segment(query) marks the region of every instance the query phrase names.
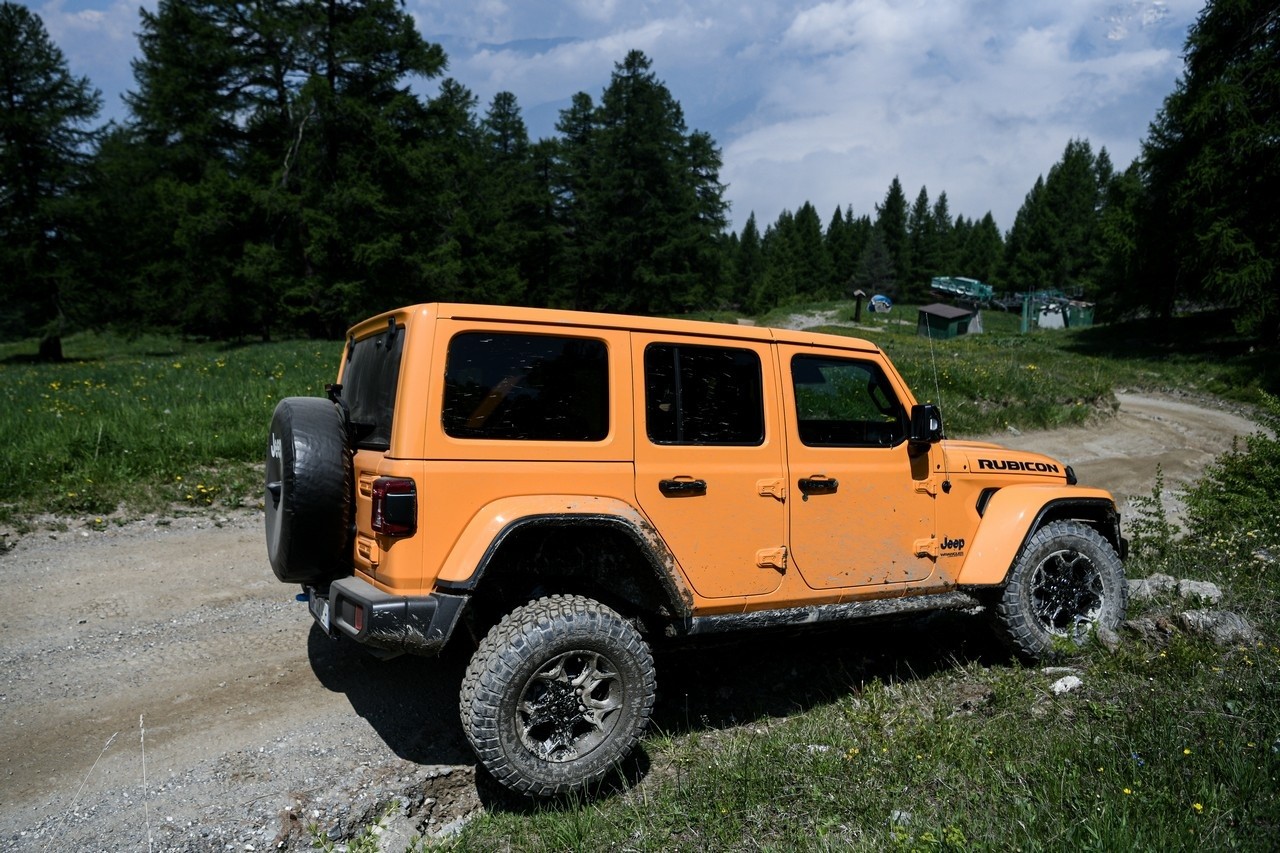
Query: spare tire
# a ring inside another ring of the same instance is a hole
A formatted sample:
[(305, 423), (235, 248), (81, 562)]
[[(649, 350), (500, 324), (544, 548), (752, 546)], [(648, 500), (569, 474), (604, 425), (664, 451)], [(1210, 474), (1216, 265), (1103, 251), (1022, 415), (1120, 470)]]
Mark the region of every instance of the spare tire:
[(324, 398), (293, 397), (280, 400), (272, 417), (266, 463), (265, 525), (269, 560), (275, 574), (281, 582), (320, 585), (351, 573), (350, 548), (353, 495), (353, 471), (343, 418), (337, 406)]

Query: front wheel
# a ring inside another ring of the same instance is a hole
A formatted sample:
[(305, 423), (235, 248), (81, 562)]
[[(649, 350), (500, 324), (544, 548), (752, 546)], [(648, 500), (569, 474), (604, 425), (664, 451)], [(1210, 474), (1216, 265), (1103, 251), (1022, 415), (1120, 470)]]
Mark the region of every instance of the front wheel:
[(648, 724), (657, 689), (652, 653), (638, 631), (615, 611), (593, 600), (576, 596), (549, 596), (516, 609), (489, 632), (473, 656), (462, 685), (460, 706), (463, 728), (482, 765), (505, 787), (534, 797), (548, 797), (587, 792), (631, 752)]
[(995, 609), (995, 614), (1005, 639), (1017, 654), (1030, 662), (1052, 658), (1065, 646), (1079, 645), (1097, 628), (1116, 630), (1124, 618), (1127, 600), (1127, 587), (1122, 564), (1114, 549), (1097, 531), (1079, 522), (1059, 521), (1045, 525), (1034, 534), (1015, 564)]

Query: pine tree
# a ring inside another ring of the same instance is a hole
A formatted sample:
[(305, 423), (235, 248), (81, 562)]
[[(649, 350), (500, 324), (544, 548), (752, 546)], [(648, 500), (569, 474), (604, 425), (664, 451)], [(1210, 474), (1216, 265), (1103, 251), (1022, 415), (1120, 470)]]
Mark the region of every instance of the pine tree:
[(1018, 291), (1050, 289), (1094, 299), (1100, 294), (1099, 268), (1101, 254), (1098, 225), (1103, 195), (1099, 181), (1102, 174), (1110, 173), (1110, 161), (1105, 156), (1101, 169), (1087, 140), (1071, 140), (1066, 147), (1061, 160), (1050, 169), (1047, 178), (1038, 178), (1018, 213), (1008, 239), (1000, 284), (1007, 289)]
[(762, 252), (764, 259), (764, 270), (758, 285), (751, 293), (749, 306), (752, 313), (761, 314), (795, 300), (802, 291), (804, 285), (799, 276), (801, 265), (798, 256), (800, 251), (796, 234), (795, 217), (789, 210), (783, 210), (775, 224), (767, 228), (762, 238)]
[(898, 290), (892, 258), (884, 238), (884, 232), (878, 227), (872, 230), (870, 237), (860, 257), (854, 279), (855, 289), (859, 289), (870, 295), (882, 294), (897, 297)]
[(555, 218), (565, 236), (558, 274), (551, 283), (544, 301), (549, 304), (582, 309), (595, 306), (593, 277), (596, 264), (596, 247), (600, 244), (595, 230), (604, 225), (600, 212), (593, 207), (601, 200), (596, 188), (596, 163), (595, 104), (588, 93), (579, 92), (572, 97), (570, 106), (561, 112), (556, 128), (560, 135), (553, 141), (554, 155), (551, 164), (551, 185)]
[(419, 193), (418, 199), (407, 208), (412, 223), (410, 256), (416, 268), (417, 292), (414, 299), (433, 300), (469, 300), (478, 251), (480, 220), (483, 214), (476, 203), (475, 190), (483, 178), (483, 163), (480, 156), (482, 132), (476, 113), (477, 101), (473, 93), (450, 77), (441, 83), (437, 94), (428, 101), (423, 120), (424, 139), (413, 151), (411, 184)]
[(951, 217), (947, 195), (945, 191), (939, 194), (932, 208), (932, 226), (936, 244), (936, 258), (934, 268), (929, 274), (930, 278), (937, 275), (955, 275), (954, 270), (958, 262), (959, 246), (956, 233), (956, 226)]
[(1280, 8), (1271, 0), (1210, 0), (1186, 38), (1184, 75), (1157, 116), (1144, 143), (1142, 160), (1149, 195), (1142, 209), (1141, 275), (1147, 304), (1168, 311), (1176, 299), (1202, 295), (1236, 309), (1239, 328), (1273, 343), (1280, 341), (1280, 162), (1275, 143), (1280, 137)]
[(956, 231), (959, 242), (957, 266), (965, 276), (972, 277), (987, 283), (994, 284), (997, 280), (998, 271), (1004, 251), (1003, 237), (991, 213), (987, 212), (982, 219), (976, 222), (966, 222), (964, 229), (960, 227), (958, 218)]
[(41, 337), (40, 355), (54, 361), (62, 358), (61, 338), (69, 318), (73, 320), (79, 281), (76, 254), (82, 210), (77, 209), (74, 196), (86, 179), (88, 150), (97, 132), (86, 127), (100, 111), (101, 97), (86, 78), (72, 76), (62, 51), (50, 40), (40, 18), (21, 5), (3, 1), (0, 5), (0, 268), (0, 334), (26, 336), (37, 330)]
[[(566, 157), (588, 160), (589, 166), (566, 171), (578, 179), (574, 189), (559, 196), (587, 210), (591, 230), (577, 252), (589, 293), (589, 307), (644, 313), (683, 311), (706, 304), (722, 291), (725, 272), (719, 244), (727, 208), (719, 180), (720, 154), (708, 134), (687, 131), (681, 107), (652, 71), (652, 62), (640, 51), (632, 51), (617, 65), (584, 137), (566, 144)], [(562, 115), (562, 125), (572, 128), (579, 117)], [(574, 111), (583, 104), (575, 100)]]
[(1101, 263), (1102, 273), (1109, 286), (1103, 295), (1104, 302), (1121, 310), (1132, 310), (1143, 306), (1146, 298), (1139, 285), (1141, 257), (1139, 250), (1142, 208), (1146, 195), (1139, 162), (1135, 161), (1125, 172), (1112, 174), (1105, 190), (1105, 199), (1099, 223), (1099, 240), (1102, 256)]
[[(403, 301), (424, 286), (420, 260), (425, 243), (414, 238), (420, 220), (407, 213), (435, 195), (422, 146), (429, 143), (424, 106), (405, 86), (405, 77), (433, 77), (445, 64), (442, 50), (423, 41), (395, 0), (268, 0), (250, 5), (224, 0), (162, 0), (154, 13), (143, 12), (135, 90), (129, 94), (131, 144), (145, 152), (153, 173), (137, 187), (138, 201), (157, 225), (139, 229), (148, 235), (168, 226), (170, 236), (157, 245), (139, 283), (155, 324), (167, 319), (182, 330), (222, 336), (265, 334), (282, 320), (316, 334), (332, 335), (356, 316)], [(117, 162), (127, 159), (117, 145)]]
[(514, 93), (500, 92), (495, 95), (481, 124), (481, 184), (476, 188), (478, 225), (478, 265), (474, 278), (471, 298), (489, 303), (508, 304), (524, 302), (537, 264), (533, 248), (547, 205), (537, 174), (527, 131)]
[(855, 289), (853, 281), (864, 240), (859, 240), (859, 230), (853, 218), (851, 209), (837, 207), (833, 213), (828, 225), (824, 240), (831, 263), (831, 279), (827, 289), (832, 298), (848, 298)]
[(749, 216), (736, 246), (734, 269), (734, 287), (731, 304), (741, 307), (748, 304), (750, 296), (761, 284), (765, 268), (765, 261), (762, 248), (761, 239), (753, 212)]
[(831, 287), (833, 268), (824, 237), (821, 220), (817, 211), (810, 202), (805, 202), (796, 213), (792, 223), (794, 228), (793, 239), (793, 261), (797, 266), (793, 274), (797, 282), (800, 293), (808, 298), (827, 299), (837, 297), (838, 293)]
[(910, 269), (910, 250), (908, 234), (908, 212), (907, 201), (899, 179), (895, 176), (891, 182), (883, 204), (877, 206), (875, 224), (891, 261), (895, 287), (905, 292), (908, 288)]
[(908, 214), (907, 228), (908, 234), (907, 262), (901, 283), (904, 298), (917, 300), (928, 294), (929, 279), (935, 274), (933, 270), (937, 267), (937, 241), (927, 188), (922, 186)]
[(440, 46), (426, 43), (416, 31), (411, 16), (393, 0), (320, 0), (302, 5), (303, 20), (297, 62), (306, 75), (295, 97), (290, 130), (296, 133), (296, 154), (291, 175), (300, 215), (284, 221), (296, 236), (295, 275), (285, 299), (295, 318), (314, 334), (335, 335), (356, 317), (406, 301), (416, 287), (406, 250), (409, 225), (402, 216), (410, 198), (411, 175), (424, 179), (410, 158), (423, 115), (423, 106), (409, 90), (404, 78), (436, 76), (445, 66)]

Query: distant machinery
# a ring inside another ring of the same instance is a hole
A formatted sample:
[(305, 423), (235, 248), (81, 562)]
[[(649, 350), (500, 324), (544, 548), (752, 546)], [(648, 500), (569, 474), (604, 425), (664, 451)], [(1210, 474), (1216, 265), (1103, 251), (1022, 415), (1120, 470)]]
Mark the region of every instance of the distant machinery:
[(954, 300), (980, 306), (990, 304), (995, 297), (994, 288), (976, 279), (956, 276), (938, 276), (931, 279), (931, 290), (938, 294), (949, 297)]

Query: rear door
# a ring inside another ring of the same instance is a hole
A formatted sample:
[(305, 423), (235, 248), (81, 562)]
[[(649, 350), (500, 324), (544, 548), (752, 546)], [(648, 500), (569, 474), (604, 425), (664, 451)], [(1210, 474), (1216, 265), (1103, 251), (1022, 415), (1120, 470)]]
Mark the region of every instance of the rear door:
[(636, 493), (641, 506), (674, 554), (694, 591), (705, 598), (724, 598), (767, 594), (779, 588), (785, 567), (784, 463), (773, 356), (770, 343), (732, 340), (720, 345), (695, 344), (678, 336), (633, 333), (633, 363), (638, 374), (634, 382), (635, 406), (644, 427), (636, 429)]
[(933, 536), (935, 500), (928, 490), (928, 454), (913, 458), (908, 454), (908, 413), (899, 393), (876, 359), (835, 352), (829, 354), (786, 345), (780, 347), (786, 407), (790, 489), (790, 541), (793, 563), (809, 587), (821, 589), (891, 585), (923, 581), (934, 572), (934, 560), (916, 553)]

